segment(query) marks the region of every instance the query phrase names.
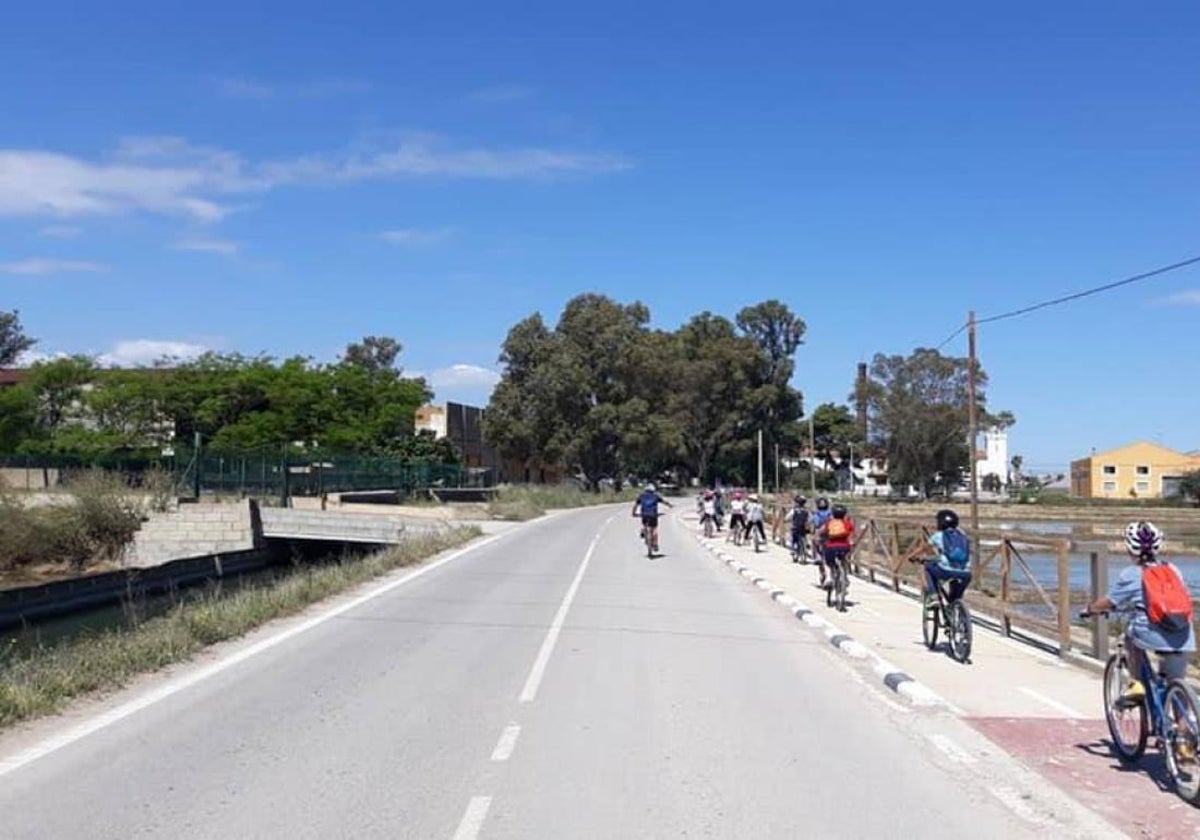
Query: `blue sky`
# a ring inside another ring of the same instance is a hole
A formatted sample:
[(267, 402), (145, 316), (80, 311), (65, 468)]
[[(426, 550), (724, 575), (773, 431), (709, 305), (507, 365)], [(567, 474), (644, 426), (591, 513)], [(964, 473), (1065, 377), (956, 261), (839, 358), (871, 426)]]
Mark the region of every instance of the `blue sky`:
[[(810, 325), (795, 379), (810, 404), (847, 397), (857, 361), (942, 342), (974, 307), (981, 317), (1200, 254), (1200, 7), (1193, 3), (914, 3), (361, 4), (332, 4), (12, 3), (0, 34), (0, 309), (18, 308), (41, 353), (90, 352), (130, 365), (168, 348), (332, 357), (363, 334), (389, 334), (404, 342), (403, 367), (429, 376), (441, 398), (485, 401), (507, 327), (536, 309), (553, 321), (567, 299), (585, 290), (648, 303), (657, 325), (672, 328), (703, 308), (726, 314), (770, 296), (784, 300)], [(1200, 320), (1200, 268), (1193, 268), (981, 330), (979, 344), (993, 405), (1018, 415), (1009, 446), (1035, 468), (1062, 470), (1071, 458), (1141, 437), (1187, 450), (1200, 447), (1195, 331)], [(945, 349), (966, 354), (965, 336)]]

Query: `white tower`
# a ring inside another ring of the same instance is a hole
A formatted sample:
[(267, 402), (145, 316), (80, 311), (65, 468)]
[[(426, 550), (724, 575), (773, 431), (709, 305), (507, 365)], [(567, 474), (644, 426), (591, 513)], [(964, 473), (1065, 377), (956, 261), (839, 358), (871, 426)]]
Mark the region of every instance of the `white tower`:
[(997, 475), (1006, 486), (1010, 480), (1007, 438), (1007, 431), (994, 427), (984, 431), (984, 444), (983, 453), (985, 457), (977, 463), (977, 474), (981, 489), (984, 477), (991, 474)]

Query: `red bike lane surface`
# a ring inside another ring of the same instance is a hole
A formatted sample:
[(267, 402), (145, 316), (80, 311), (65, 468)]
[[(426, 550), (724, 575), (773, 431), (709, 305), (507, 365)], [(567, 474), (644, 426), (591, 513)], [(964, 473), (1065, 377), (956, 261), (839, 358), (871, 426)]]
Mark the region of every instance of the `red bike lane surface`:
[(1200, 809), (1181, 801), (1170, 785), (1163, 757), (1151, 744), (1142, 759), (1131, 767), (1124, 767), (1112, 754), (1107, 726), (1103, 719), (988, 717), (967, 717), (967, 721), (988, 738), (1131, 837), (1147, 840), (1178, 840), (1182, 838), (1200, 838)]

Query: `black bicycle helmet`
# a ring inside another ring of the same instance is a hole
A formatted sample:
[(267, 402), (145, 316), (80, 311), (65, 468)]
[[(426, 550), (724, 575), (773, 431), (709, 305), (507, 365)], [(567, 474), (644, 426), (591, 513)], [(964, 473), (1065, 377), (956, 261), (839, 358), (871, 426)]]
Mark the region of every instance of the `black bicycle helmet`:
[(953, 528), (957, 528), (959, 524), (959, 517), (954, 510), (944, 509), (937, 512), (936, 517), (937, 529), (941, 531)]
[(803, 506), (807, 500), (805, 496), (798, 494), (794, 497), (794, 503), (797, 505)]
[(822, 496), (816, 500), (816, 505), (819, 510), (824, 510), (829, 507), (829, 503), (828, 499)]
[(842, 519), (846, 517), (848, 513), (847, 509), (844, 505), (836, 504), (832, 507), (831, 514), (833, 518)]

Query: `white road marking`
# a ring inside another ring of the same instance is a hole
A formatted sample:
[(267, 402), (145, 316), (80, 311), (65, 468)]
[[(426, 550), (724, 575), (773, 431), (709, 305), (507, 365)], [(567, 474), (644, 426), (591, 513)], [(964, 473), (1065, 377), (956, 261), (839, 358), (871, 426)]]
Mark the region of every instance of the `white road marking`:
[(963, 764), (975, 764), (977, 759), (949, 737), (943, 734), (935, 733), (926, 736), (929, 741), (951, 760)]
[[(594, 538), (554, 618), (541, 647), (519, 698), (519, 703), (528, 703), (534, 700), (570, 607), (576, 595), (587, 567), (599, 542), (604, 525)], [(613, 520), (606, 521), (605, 526)]]
[(479, 834), (492, 802), (492, 797), (484, 796), (476, 796), (471, 799), (456, 831), (452, 840), (475, 840)]
[(496, 535), (452, 553), (395, 580), (375, 587), (359, 597), (330, 609), (237, 651), (218, 661), (185, 674), (133, 699), (61, 733), (50, 737), (0, 762), (0, 778), (129, 717), (170, 697), (326, 622), (361, 606), (471, 552), (493, 543), (505, 535)]
[(520, 726), (516, 724), (511, 724), (504, 729), (496, 746), (491, 756), (492, 762), (503, 762), (508, 760), (513, 753), (521, 730)]
[(1027, 687), (1019, 687), (1018, 690), (1022, 693), (1070, 717), (1077, 718), (1081, 718), (1085, 717), (1082, 713), (1065, 704), (1055, 700), (1032, 689)]

